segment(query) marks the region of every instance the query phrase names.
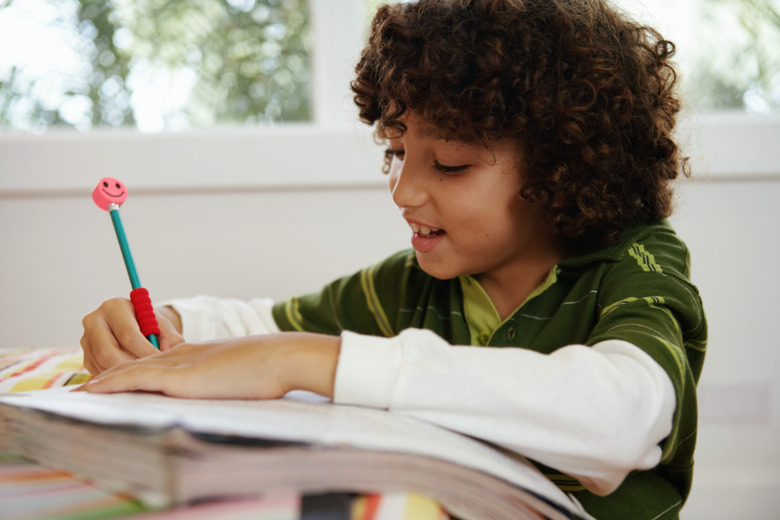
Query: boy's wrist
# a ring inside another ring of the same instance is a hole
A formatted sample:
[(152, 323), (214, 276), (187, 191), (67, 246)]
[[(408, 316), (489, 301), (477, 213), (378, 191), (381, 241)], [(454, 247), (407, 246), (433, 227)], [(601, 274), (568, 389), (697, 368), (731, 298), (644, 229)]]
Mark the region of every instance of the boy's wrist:
[(290, 337), (290, 351), (286, 368), (287, 376), (286, 391), (297, 390), (304, 390), (328, 397), (333, 398), (336, 371), (340, 351), (341, 337), (321, 334), (301, 333), (288, 333)]

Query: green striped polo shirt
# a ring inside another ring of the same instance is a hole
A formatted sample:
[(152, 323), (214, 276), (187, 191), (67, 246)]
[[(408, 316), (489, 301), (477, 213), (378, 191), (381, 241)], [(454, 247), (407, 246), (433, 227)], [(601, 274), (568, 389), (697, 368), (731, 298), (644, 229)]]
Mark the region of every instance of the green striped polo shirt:
[(321, 292), (276, 303), (272, 312), (280, 329), (337, 334), (344, 330), (391, 338), (407, 328), (430, 329), (451, 344), (525, 348), (547, 354), (569, 344), (591, 345), (610, 339), (626, 340), (644, 350), (666, 370), (675, 386), (677, 401), (672, 432), (662, 443), (663, 457), (657, 468), (631, 473), (616, 491), (603, 498), (589, 493), (575, 479), (539, 465), (546, 475), (564, 490), (570, 492), (598, 519), (675, 519), (689, 493), (692, 479), (697, 420), (695, 388), (702, 368), (707, 340), (707, 326), (699, 293), (689, 280), (690, 264), (688, 251), (666, 220), (627, 230), (609, 247), (593, 252), (567, 257), (552, 269), (544, 283), (509, 317), (502, 322), (480, 285), (471, 276), (442, 281), (425, 274), (418, 265), (413, 251), (402, 251), (377, 264), (327, 285)]

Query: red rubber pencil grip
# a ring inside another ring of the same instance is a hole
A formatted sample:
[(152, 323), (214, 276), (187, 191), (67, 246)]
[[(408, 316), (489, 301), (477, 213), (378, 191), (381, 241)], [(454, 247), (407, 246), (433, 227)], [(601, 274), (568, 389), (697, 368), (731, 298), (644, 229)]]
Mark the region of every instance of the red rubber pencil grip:
[(156, 318), (151, 300), (147, 288), (139, 287), (130, 292), (130, 296), (142, 334), (145, 336), (160, 334), (160, 329)]

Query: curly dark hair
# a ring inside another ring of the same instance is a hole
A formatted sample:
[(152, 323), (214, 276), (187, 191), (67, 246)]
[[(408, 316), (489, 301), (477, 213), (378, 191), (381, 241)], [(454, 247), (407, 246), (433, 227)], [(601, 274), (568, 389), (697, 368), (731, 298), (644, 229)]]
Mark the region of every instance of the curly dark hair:
[(381, 6), (374, 17), (368, 42), (356, 67), (356, 77), (351, 84), (361, 120), (376, 127), (381, 138), (389, 128), (404, 132), (403, 114), (412, 111), (437, 128), (444, 138), (485, 144), (503, 137), (517, 138), (525, 153), (523, 199), (541, 205), (550, 215), (554, 230), (574, 247), (610, 244), (624, 228), (670, 216), (672, 209), (671, 183), (681, 171), (688, 176), (687, 159), (680, 156), (672, 134), (680, 104), (674, 88), (678, 78), (670, 61), (676, 48), (653, 28), (637, 24), (602, 0), (422, 0), (414, 3)]

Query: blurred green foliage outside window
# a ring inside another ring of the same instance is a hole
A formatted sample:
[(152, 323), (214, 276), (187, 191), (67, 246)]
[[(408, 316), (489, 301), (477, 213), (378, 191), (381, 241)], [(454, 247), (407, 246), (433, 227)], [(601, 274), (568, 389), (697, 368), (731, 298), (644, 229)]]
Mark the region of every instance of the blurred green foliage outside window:
[[(80, 130), (130, 126), (146, 132), (171, 131), (227, 125), (251, 125), (312, 120), (312, 79), (309, 0), (9, 0), (0, 0), (0, 131), (41, 132), (50, 127), (72, 127)], [(652, 15), (652, 21), (675, 21), (677, 30), (666, 31), (660, 23), (663, 35), (678, 43), (678, 60), (685, 107), (700, 112), (739, 110), (750, 112), (780, 112), (780, 0), (615, 0), (624, 6), (639, 5)], [(329, 0), (335, 10), (343, 2), (362, 2), (371, 13), (382, 0)]]
[(37, 132), (53, 125), (87, 130), (98, 127), (134, 126), (145, 131), (156, 131), (208, 127), (218, 124), (253, 124), (284, 121), (306, 121), (311, 119), (308, 0), (13, 0), (0, 10), (0, 128)]
[(679, 49), (681, 64), (681, 75), (686, 107), (699, 111), (726, 110), (743, 110), (752, 113), (780, 112), (780, 0), (696, 0), (695, 7), (699, 23), (687, 27), (686, 48)]

